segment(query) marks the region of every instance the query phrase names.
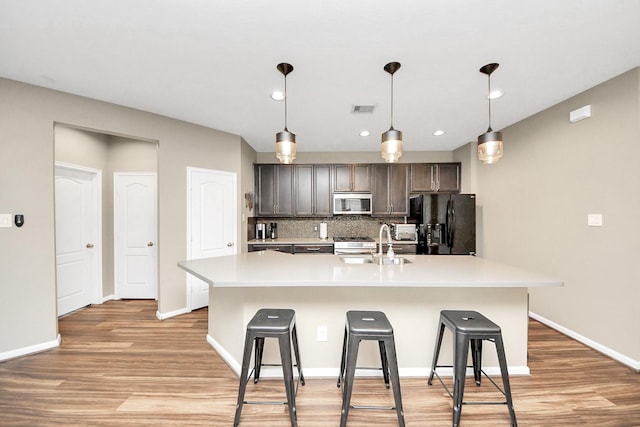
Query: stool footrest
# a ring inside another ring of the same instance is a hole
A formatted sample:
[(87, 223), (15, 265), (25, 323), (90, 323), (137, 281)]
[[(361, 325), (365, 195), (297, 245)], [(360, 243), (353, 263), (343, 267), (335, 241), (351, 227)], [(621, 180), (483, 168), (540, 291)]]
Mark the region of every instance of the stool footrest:
[[(440, 376), (437, 372), (436, 369), (440, 367), (445, 367), (452, 368), (452, 365), (437, 365), (434, 370), (433, 374), (439, 381), (446, 391), (448, 393), (449, 397), (453, 399), (453, 394), (444, 382)], [(507, 405), (509, 403), (507, 401), (501, 402), (494, 401), (480, 402), (472, 402), (462, 401), (462, 405), (480, 405), (503, 404)], [(482, 369), (480, 371), (482, 375), (490, 381), (499, 392), (506, 397), (506, 392)], [(473, 365), (467, 365), (466, 368), (473, 368)]]
[(379, 406), (359, 405), (350, 405), (350, 407), (354, 409), (375, 410), (395, 410), (398, 409), (394, 406)]

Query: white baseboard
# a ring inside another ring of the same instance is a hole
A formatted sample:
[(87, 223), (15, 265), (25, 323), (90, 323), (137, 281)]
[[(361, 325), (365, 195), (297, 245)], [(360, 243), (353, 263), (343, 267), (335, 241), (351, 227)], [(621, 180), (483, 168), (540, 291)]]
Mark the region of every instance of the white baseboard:
[(157, 310), (156, 315), (157, 319), (162, 320), (163, 320), (180, 315), (189, 313), (191, 311), (186, 308), (182, 308), (184, 309), (181, 309), (165, 313), (161, 313)]
[(2, 361), (31, 354), (40, 352), (54, 348), (59, 346), (61, 342), (61, 336), (58, 334), (56, 339), (51, 341), (22, 348), (1, 353), (0, 354), (0, 361)]
[(102, 297), (102, 299), (101, 303), (104, 303), (111, 300), (115, 300), (117, 299), (114, 294)]
[(535, 313), (529, 312), (530, 317), (552, 328), (601, 353), (639, 372), (640, 372), (640, 361), (635, 360), (614, 350), (600, 344), (558, 324)]
[[(215, 350), (225, 363), (229, 366), (236, 376), (239, 376), (241, 371), (241, 364), (223, 347), (212, 337), (207, 334), (206, 340)], [(308, 368), (303, 366), (303, 370), (305, 378), (333, 378), (337, 379), (339, 374), (339, 368)], [(420, 368), (399, 368), (399, 376), (402, 378), (418, 378), (422, 377), (426, 379), (430, 374), (431, 369), (427, 367)], [(261, 369), (260, 378), (282, 378), (282, 369), (279, 367), (273, 367), (265, 366)], [(508, 368), (509, 376), (525, 376), (530, 374), (530, 369), (526, 366), (512, 366)], [(362, 369), (356, 369), (356, 377), (377, 377), (382, 375), (380, 371), (376, 370)], [(483, 369), (488, 375), (495, 376), (500, 376), (500, 369), (497, 367), (483, 367)], [(451, 368), (440, 368), (437, 373), (442, 377), (453, 377), (453, 372)], [(467, 369), (467, 375), (473, 375), (472, 369)], [(304, 361), (303, 354), (300, 358)]]

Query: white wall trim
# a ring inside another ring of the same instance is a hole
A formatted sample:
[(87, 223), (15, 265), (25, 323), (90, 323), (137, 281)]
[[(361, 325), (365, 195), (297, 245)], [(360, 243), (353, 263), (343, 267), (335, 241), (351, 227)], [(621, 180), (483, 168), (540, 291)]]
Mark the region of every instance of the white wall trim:
[[(239, 376), (241, 371), (241, 364), (223, 347), (211, 336), (207, 334), (206, 340), (230, 368), (236, 376)], [(303, 366), (303, 370), (305, 378), (334, 378), (337, 380), (339, 373), (339, 368), (307, 368)], [(430, 374), (431, 369), (427, 367), (420, 368), (399, 368), (399, 376), (402, 378), (427, 378)], [(264, 366), (261, 370), (260, 378), (282, 378), (282, 369), (279, 367), (274, 367)], [(526, 376), (530, 375), (530, 369), (526, 366), (512, 366), (508, 368), (509, 376)], [(381, 371), (366, 369), (356, 369), (356, 377), (381, 377)], [(494, 367), (482, 367), (486, 374), (492, 376), (500, 376), (500, 368), (496, 366)], [(442, 377), (452, 377), (453, 373), (452, 368), (440, 368), (437, 373)], [(473, 376), (472, 369), (467, 369), (467, 376)], [(304, 362), (304, 354), (300, 357)]]
[(585, 345), (639, 372), (640, 372), (640, 362), (596, 342), (575, 332), (537, 314), (530, 311), (529, 314), (530, 317)]
[(11, 359), (27, 355), (40, 352), (54, 348), (60, 346), (61, 342), (61, 336), (62, 335), (58, 334), (56, 339), (51, 341), (46, 342), (22, 348), (0, 353), (0, 361)]
[(110, 294), (112, 295), (104, 296), (103, 295), (102, 300), (100, 304), (104, 303), (111, 300), (117, 300), (116, 296), (114, 294)]
[(156, 311), (156, 315), (157, 319), (162, 320), (163, 320), (180, 315), (185, 314), (191, 312), (186, 308), (181, 308), (183, 309), (176, 310), (169, 312), (165, 313), (161, 313), (158, 311)]

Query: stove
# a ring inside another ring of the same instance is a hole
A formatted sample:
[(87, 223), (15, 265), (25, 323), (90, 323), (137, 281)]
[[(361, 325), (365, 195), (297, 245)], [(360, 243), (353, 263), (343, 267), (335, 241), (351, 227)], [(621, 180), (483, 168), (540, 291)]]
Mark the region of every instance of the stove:
[(334, 237), (334, 254), (367, 254), (376, 250), (376, 244), (373, 238), (369, 237)]

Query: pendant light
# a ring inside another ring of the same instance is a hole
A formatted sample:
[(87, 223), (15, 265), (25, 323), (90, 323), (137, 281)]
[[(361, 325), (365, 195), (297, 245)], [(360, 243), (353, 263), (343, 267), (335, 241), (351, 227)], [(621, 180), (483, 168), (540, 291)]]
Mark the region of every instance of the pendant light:
[[(485, 164), (492, 164), (497, 162), (503, 153), (503, 146), (502, 133), (497, 131), (493, 131), (491, 127), (491, 97), (488, 95), (489, 109), (489, 126), (487, 131), (478, 137), (478, 158)], [(490, 63), (480, 68), (480, 72), (488, 76), (488, 94), (491, 95), (491, 83), (490, 76), (498, 67), (499, 63)]]
[(277, 65), (277, 69), (284, 75), (285, 83), (284, 97), (285, 113), (284, 130), (276, 134), (276, 155), (282, 164), (291, 164), (296, 156), (296, 147), (295, 134), (291, 132), (287, 129), (287, 94), (286, 77), (294, 69), (292, 65), (287, 63), (281, 63)]
[(396, 163), (402, 154), (403, 141), (402, 140), (402, 132), (393, 128), (393, 75), (401, 66), (401, 64), (397, 62), (390, 62), (384, 66), (384, 70), (391, 75), (391, 128), (382, 134), (381, 155), (385, 162), (390, 163)]

